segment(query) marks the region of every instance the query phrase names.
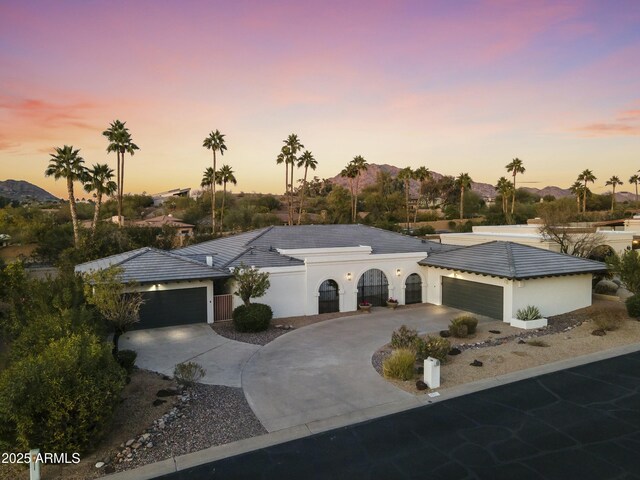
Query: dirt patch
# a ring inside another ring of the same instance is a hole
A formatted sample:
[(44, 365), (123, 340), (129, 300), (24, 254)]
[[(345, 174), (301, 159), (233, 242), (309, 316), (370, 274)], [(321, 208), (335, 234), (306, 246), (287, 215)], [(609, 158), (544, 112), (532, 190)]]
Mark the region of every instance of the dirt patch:
[(7, 261), (11, 261), (22, 258), (29, 258), (37, 248), (38, 244), (26, 244), (24, 245), (11, 245), (4, 247), (0, 248), (0, 259)]
[[(640, 342), (640, 322), (628, 318), (623, 304), (615, 302), (597, 302), (594, 306), (550, 319), (550, 327), (530, 332), (516, 329), (521, 333), (515, 335), (497, 336), (492, 340), (484, 341), (480, 340), (488, 328), (486, 324), (481, 327), (475, 342), (462, 344), (450, 338), (452, 346), (461, 349), (460, 355), (447, 357), (447, 362), (441, 366), (441, 386), (438, 391), (456, 386), (529, 368), (634, 343)], [(624, 318), (619, 330), (605, 332), (605, 336), (596, 336), (591, 334), (597, 327), (594, 318), (600, 315), (606, 315)], [(422, 379), (422, 374), (416, 374), (414, 380), (404, 381), (388, 380), (399, 388), (417, 395), (428, 393), (433, 390), (418, 391), (415, 385), (416, 381)], [(391, 352), (386, 345), (373, 356), (372, 361), (375, 368), (381, 373), (382, 360)], [(476, 360), (483, 363), (483, 367), (475, 367), (471, 365)], [(499, 330), (506, 331), (502, 326)]]

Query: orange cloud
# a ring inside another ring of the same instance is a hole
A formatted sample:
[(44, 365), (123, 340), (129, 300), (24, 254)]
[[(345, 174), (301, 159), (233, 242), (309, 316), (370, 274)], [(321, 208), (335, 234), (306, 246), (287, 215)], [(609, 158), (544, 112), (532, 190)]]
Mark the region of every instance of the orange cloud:
[(632, 108), (620, 112), (613, 121), (591, 123), (575, 129), (585, 133), (589, 136), (636, 136), (640, 135), (640, 109)]
[(58, 104), (33, 98), (13, 99), (3, 95), (0, 99), (0, 110), (4, 110), (8, 113), (10, 122), (12, 117), (22, 120), (26, 120), (32, 125), (36, 125), (41, 128), (45, 128), (49, 129), (61, 127), (74, 127), (84, 129), (97, 129), (97, 127), (86, 122), (86, 115), (98, 106), (96, 103), (84, 101), (80, 102), (72, 102), (64, 104)]

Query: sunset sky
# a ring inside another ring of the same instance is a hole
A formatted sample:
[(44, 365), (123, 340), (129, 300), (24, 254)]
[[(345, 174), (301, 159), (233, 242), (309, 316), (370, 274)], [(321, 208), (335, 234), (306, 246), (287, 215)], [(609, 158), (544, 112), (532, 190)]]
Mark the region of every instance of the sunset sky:
[(53, 146), (74, 145), (89, 164), (109, 162), (115, 168), (115, 157), (107, 154), (103, 131), (113, 119), (125, 120), (140, 151), (127, 161), (125, 191), (151, 193), (177, 187), (198, 187), (205, 168), (211, 165), (211, 153), (202, 147), (202, 141), (213, 128), (225, 133), (228, 149), (221, 161), (233, 167), (239, 182), (234, 191), (282, 193), (284, 170), (274, 162), (285, 137), (295, 132), (319, 162), (316, 176), (335, 176), (356, 154), (370, 162), (427, 168), (447, 175), (468, 172), (475, 181), (495, 183), (512, 157), (523, 158), (527, 172), (521, 178), (531, 186), (569, 186), (581, 170), (591, 168), (598, 179), (592, 190), (603, 193), (605, 180), (615, 174), (625, 181), (640, 168), (640, 0), (566, 1), (278, 1), (14, 1), (0, 0), (0, 180), (12, 178), (30, 181), (61, 197), (66, 193), (63, 183), (43, 176)]

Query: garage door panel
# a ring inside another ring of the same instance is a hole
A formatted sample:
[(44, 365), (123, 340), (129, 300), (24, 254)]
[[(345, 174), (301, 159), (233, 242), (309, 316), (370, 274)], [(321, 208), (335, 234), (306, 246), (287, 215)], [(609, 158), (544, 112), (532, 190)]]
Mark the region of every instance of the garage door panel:
[(207, 321), (207, 291), (206, 287), (191, 288), (170, 290), (142, 293), (145, 302), (142, 306), (140, 312), (140, 322), (135, 325), (136, 330), (205, 322)]
[(465, 280), (447, 277), (442, 277), (442, 304), (448, 306), (498, 319), (502, 319), (503, 315), (503, 287)]

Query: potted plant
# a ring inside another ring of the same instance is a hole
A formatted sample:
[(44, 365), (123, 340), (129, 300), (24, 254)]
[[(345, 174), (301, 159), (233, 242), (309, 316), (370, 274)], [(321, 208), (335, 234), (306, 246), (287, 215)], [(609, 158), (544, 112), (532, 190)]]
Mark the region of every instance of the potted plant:
[(389, 298), (386, 303), (387, 303), (387, 307), (393, 309), (394, 311), (397, 307), (399, 303), (397, 299), (391, 298)]
[(371, 303), (365, 300), (360, 303), (359, 304), (359, 308), (363, 311), (370, 313), (372, 305), (371, 304)]
[(541, 313), (537, 307), (530, 305), (522, 309), (519, 309), (516, 313), (516, 318), (511, 320), (510, 325), (517, 328), (530, 329), (535, 329), (547, 326), (547, 319), (542, 317)]

